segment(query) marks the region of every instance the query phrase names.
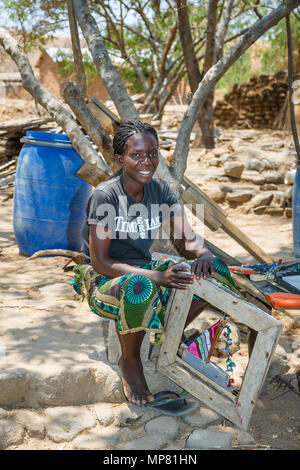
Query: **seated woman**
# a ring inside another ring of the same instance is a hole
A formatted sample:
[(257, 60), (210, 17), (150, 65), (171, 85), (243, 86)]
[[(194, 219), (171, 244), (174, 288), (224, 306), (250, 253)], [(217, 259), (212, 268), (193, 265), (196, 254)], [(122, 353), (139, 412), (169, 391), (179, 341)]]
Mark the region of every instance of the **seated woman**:
[[(86, 221), (83, 233), (83, 248), (86, 264), (74, 267), (75, 275), (73, 284), (77, 292), (81, 293), (81, 284), (85, 285), (91, 310), (98, 315), (115, 321), (122, 352), (119, 362), (124, 394), (127, 400), (136, 404), (145, 404), (154, 400), (145, 379), (140, 354), (141, 343), (146, 332), (155, 332), (156, 345), (164, 340), (164, 316), (171, 289), (184, 289), (203, 273), (205, 279), (209, 271), (213, 275), (214, 257), (206, 248), (194, 249), (196, 236), (188, 225), (175, 222), (185, 219), (178, 210), (177, 198), (163, 179), (152, 178), (159, 163), (158, 150), (158, 137), (154, 127), (140, 121), (129, 121), (120, 125), (113, 140), (114, 154), (121, 168), (108, 180), (99, 184), (95, 189), (88, 203)], [(187, 249), (192, 250), (194, 260), (190, 266), (177, 263), (173, 260), (152, 260), (149, 250), (162, 222), (165, 217), (173, 228), (179, 230)], [(194, 296), (187, 318), (186, 326), (207, 306), (206, 302)], [(163, 212), (158, 208), (163, 204), (172, 210)]]

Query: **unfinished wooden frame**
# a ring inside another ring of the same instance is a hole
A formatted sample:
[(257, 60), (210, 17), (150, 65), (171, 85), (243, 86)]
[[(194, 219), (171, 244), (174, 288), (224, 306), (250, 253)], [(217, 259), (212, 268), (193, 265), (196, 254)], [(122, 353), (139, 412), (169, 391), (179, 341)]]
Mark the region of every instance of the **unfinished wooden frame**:
[[(187, 290), (173, 290), (169, 303), (165, 330), (166, 338), (160, 348), (157, 359), (157, 366), (158, 370), (201, 401), (242, 429), (247, 430), (261, 388), (264, 382), (273, 354), (281, 333), (282, 324), (259, 308), (248, 302), (241, 299), (237, 295), (215, 283), (211, 278), (205, 280), (197, 281)], [(257, 338), (246, 369), (242, 385), (237, 396), (217, 384), (182, 360), (177, 353), (193, 294), (197, 295), (241, 323), (257, 331)]]

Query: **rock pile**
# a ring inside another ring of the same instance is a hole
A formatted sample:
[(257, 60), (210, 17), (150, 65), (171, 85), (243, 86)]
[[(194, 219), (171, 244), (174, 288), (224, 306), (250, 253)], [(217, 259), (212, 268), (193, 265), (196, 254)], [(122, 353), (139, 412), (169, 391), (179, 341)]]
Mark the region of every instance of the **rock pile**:
[(41, 118), (35, 117), (28, 118), (17, 120), (13, 120), (0, 123), (0, 163), (6, 163), (10, 158), (18, 155), (22, 147), (22, 143), (20, 141), (21, 137), (25, 136), (27, 130), (41, 130), (41, 126), (42, 126), (51, 121), (51, 117), (45, 117)]
[[(213, 174), (204, 175), (201, 179), (201, 185), (207, 182), (215, 186), (213, 190), (208, 190), (208, 195), (217, 203), (224, 203), (233, 208), (243, 205), (242, 211), (246, 213), (265, 214), (276, 216), (284, 215), (291, 218), (292, 192), (295, 170), (295, 153), (292, 148), (271, 146), (253, 146), (239, 138), (235, 138), (228, 142), (224, 143), (212, 150), (203, 150), (197, 157), (197, 161), (206, 168), (205, 173), (213, 171)], [(253, 133), (260, 132), (254, 130), (247, 133)]]
[(259, 76), (254, 76), (246, 83), (241, 84), (239, 83), (235, 84), (231, 92), (225, 95), (224, 99), (216, 102), (214, 112), (216, 125), (225, 128), (233, 127), (240, 128), (253, 128), (257, 129), (266, 128), (272, 128), (285, 101), (288, 89), (287, 76), (287, 72), (281, 71), (274, 75), (263, 74)]

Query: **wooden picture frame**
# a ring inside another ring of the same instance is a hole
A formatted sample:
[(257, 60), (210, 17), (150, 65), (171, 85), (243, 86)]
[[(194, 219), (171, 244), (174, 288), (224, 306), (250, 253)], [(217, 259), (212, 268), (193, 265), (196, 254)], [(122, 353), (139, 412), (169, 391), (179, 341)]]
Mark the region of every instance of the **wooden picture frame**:
[[(212, 278), (206, 280), (196, 281), (186, 290), (179, 290), (173, 289), (168, 306), (165, 329), (166, 337), (159, 350), (156, 366), (158, 370), (202, 402), (223, 416), (243, 430), (247, 430), (249, 426), (251, 417), (261, 388), (263, 384), (282, 329), (282, 324), (262, 310), (250, 303), (242, 299), (237, 295), (217, 284)], [(182, 360), (177, 354), (193, 294), (197, 295), (230, 316), (257, 332), (257, 337), (245, 373), (242, 384), (237, 396), (230, 391), (220, 386)]]

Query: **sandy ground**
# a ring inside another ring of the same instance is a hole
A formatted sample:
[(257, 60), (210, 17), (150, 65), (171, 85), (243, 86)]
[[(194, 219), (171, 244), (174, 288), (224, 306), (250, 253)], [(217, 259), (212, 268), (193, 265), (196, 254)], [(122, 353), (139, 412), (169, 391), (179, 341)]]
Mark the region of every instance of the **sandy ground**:
[[(264, 448), (294, 450), (300, 448), (300, 396), (290, 391), (282, 395), (283, 390), (276, 390), (270, 384), (267, 394), (260, 397), (254, 412), (249, 432), (255, 437), (257, 444), (255, 448)], [(285, 217), (274, 217), (266, 215), (256, 215), (243, 213), (242, 207), (234, 208), (225, 205), (222, 206), (227, 212), (229, 220), (236, 224), (242, 231), (276, 260), (281, 259), (288, 260), (293, 258), (292, 231), (292, 220)], [(0, 262), (8, 257), (19, 262), (20, 258), (15, 241), (12, 226), (12, 206), (13, 188), (1, 190), (0, 221), (1, 219), (0, 239), (1, 247)], [(252, 264), (256, 261), (236, 242), (221, 230), (213, 232), (204, 227), (204, 236), (227, 253), (237, 258), (244, 263)], [(288, 357), (292, 359), (292, 342), (300, 339), (300, 324), (296, 318), (292, 329), (283, 333), (279, 344), (285, 347)], [(210, 169), (189, 157), (189, 163), (186, 175), (198, 180), (209, 173)], [(57, 448), (53, 443), (40, 442), (34, 439), (26, 444), (26, 448), (38, 449)], [(295, 373), (300, 366), (291, 361), (286, 377), (290, 377), (295, 384)], [(201, 186), (202, 190), (214, 191), (219, 183), (210, 181)], [(246, 342), (244, 341), (240, 351), (241, 359), (247, 362), (247, 353)], [(57, 274), (62, 277), (64, 276), (60, 264), (57, 268)], [(197, 155), (197, 151), (191, 150), (190, 157)], [(196, 224), (195, 219), (191, 218), (193, 224)], [(70, 278), (69, 272), (65, 275)]]

